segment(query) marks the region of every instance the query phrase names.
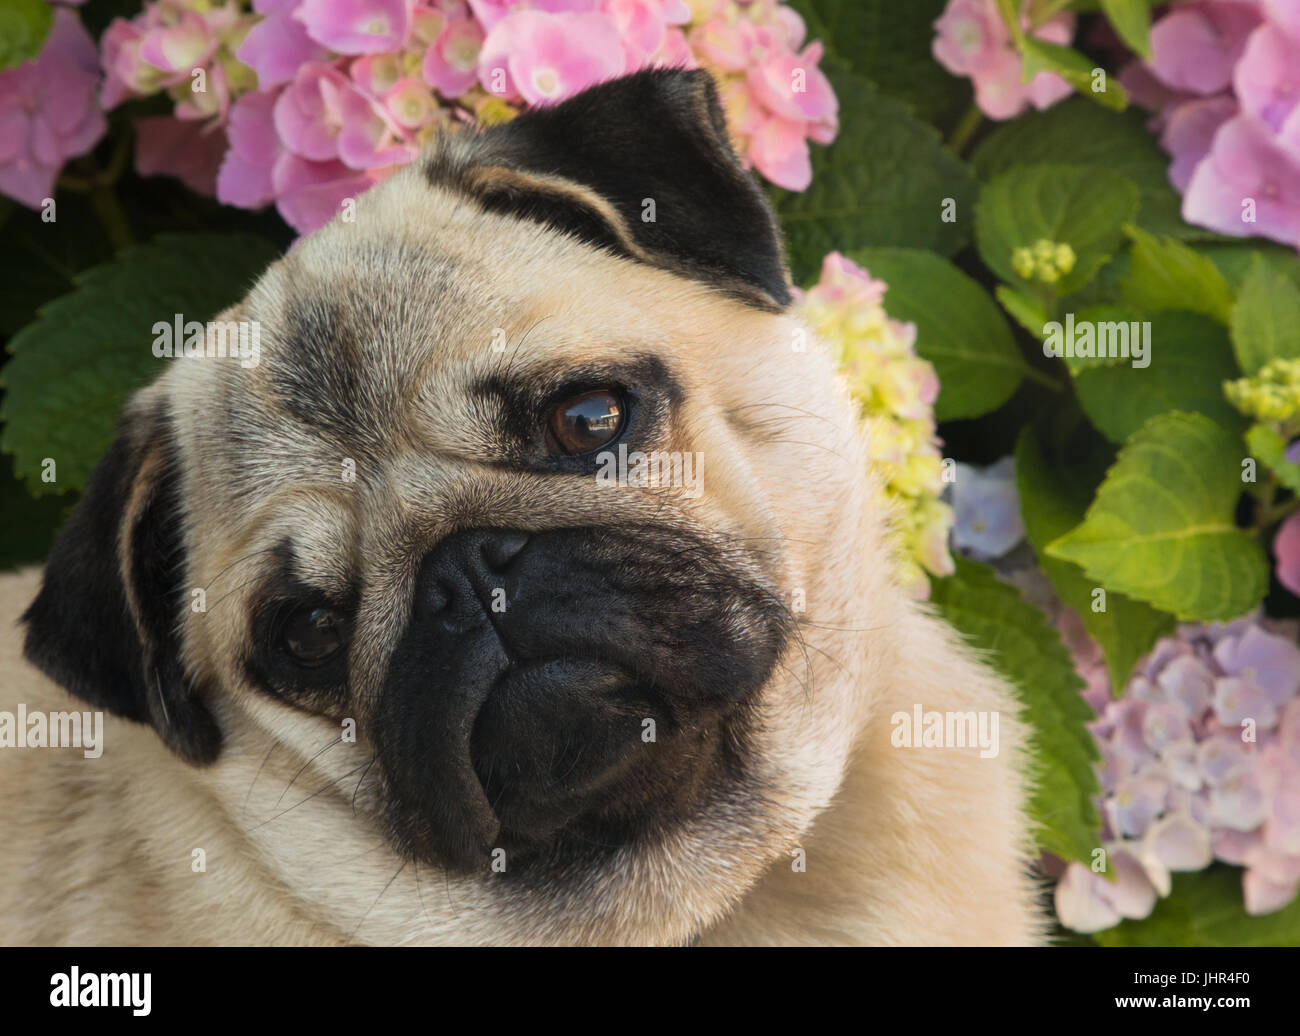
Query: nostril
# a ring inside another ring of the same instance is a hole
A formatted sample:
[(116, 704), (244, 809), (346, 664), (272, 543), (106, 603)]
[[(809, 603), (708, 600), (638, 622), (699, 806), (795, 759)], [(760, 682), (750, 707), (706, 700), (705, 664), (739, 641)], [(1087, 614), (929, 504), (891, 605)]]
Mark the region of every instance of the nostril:
[(424, 603), (430, 613), (436, 614), (446, 609), (451, 602), (452, 594), (451, 589), (440, 582), (431, 582), (427, 587), (424, 594)]
[(497, 570), (503, 569), (516, 557), (520, 554), (530, 539), (525, 532), (503, 531), (494, 532), (484, 539), (481, 547), (484, 558), (490, 567)]

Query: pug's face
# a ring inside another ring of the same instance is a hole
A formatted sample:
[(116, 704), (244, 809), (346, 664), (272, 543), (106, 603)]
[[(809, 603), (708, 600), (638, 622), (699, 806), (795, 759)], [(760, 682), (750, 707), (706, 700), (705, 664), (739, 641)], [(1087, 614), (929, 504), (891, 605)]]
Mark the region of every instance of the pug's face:
[[(795, 836), (838, 778), (848, 702), (816, 700), (802, 616), (790, 604), (820, 588), (822, 615), (843, 620), (852, 566), (828, 573), (827, 538), (860, 542), (861, 470), (849, 413), (824, 355), (799, 349), (779, 247), (764, 201), (728, 151), (711, 89), (702, 74), (660, 73), (620, 81), (487, 134), (461, 134), (359, 199), (355, 222), (336, 221), (292, 249), (225, 318), (257, 326), (261, 348), (256, 367), (213, 357), (179, 361), (131, 403), (122, 433), (50, 558), (44, 589), (29, 613), (29, 655), (77, 694), (149, 723), (189, 763), (218, 760), (233, 730), (261, 724), (305, 762), (350, 720), (364, 749), (332, 794), (386, 839), (391, 853), (500, 890), (491, 894), (549, 901), (548, 932), (601, 887), (621, 910), (654, 892), (675, 938), (722, 908)], [(684, 876), (694, 851), (710, 852), (728, 877)]]

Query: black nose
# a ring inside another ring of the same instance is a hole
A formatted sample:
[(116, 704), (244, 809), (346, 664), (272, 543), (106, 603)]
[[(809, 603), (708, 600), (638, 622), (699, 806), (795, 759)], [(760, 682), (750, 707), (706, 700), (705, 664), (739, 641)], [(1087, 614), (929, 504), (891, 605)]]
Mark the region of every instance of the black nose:
[(527, 533), (505, 529), (474, 529), (452, 535), (443, 540), (425, 558), (418, 577), (415, 599), (417, 621), (436, 617), (451, 625), (451, 632), (464, 632), (477, 622), (486, 619), (486, 613), (503, 608), (507, 590), (505, 578), (512, 563), (528, 545), (529, 537)]

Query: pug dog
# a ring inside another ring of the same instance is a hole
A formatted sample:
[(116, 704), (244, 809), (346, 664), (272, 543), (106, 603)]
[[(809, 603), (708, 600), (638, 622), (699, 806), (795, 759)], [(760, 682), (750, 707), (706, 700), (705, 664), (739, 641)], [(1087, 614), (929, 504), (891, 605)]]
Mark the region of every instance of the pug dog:
[[(1029, 822), (1026, 738), (1013, 691), (928, 609), (898, 588), (862, 427), (828, 349), (805, 347), (775, 221), (758, 186), (736, 159), (709, 75), (679, 70), (633, 74), (490, 129), (451, 133), (271, 266), (221, 321), (250, 322), (261, 334), (256, 366), (208, 356), (175, 360), (125, 407), (120, 430), (40, 571), (6, 575), (1, 594), (3, 710), (104, 713), (101, 753), (37, 747), (0, 749), (0, 934), (17, 944), (1028, 944), (1044, 938)], [(998, 716), (999, 750), (900, 746), (896, 717), (922, 709)], [(637, 476), (637, 458), (682, 458)]]

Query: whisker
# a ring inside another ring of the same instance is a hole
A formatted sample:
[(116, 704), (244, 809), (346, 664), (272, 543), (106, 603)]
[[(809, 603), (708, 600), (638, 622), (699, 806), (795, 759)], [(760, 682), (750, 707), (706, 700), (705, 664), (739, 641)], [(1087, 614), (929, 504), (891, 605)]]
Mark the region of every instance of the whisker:
[(348, 938), (348, 943), (350, 943), (360, 929), (366, 919), (375, 906), (400, 874), (407, 864), (404, 861), (395, 872), (364, 914)]
[(327, 790), (332, 786), (346, 779), (360, 770), (367, 764), (360, 764), (341, 776), (331, 781), (302, 800), (249, 829), (250, 832), (259, 829), (300, 806)]
[(277, 807), (301, 774), (309, 767), (312, 762), (325, 752), (331, 748), (342, 742), (342, 734), (333, 741), (317, 752), (302, 765), (282, 792), (275, 805)]
[(259, 574), (250, 578), (233, 589), (224, 594), (215, 602), (206, 607), (206, 613), (210, 615), (218, 605), (244, 588), (260, 580), (263, 577)]
[(203, 589), (208, 589), (223, 575), (236, 565), (242, 562), (266, 553), (274, 552), (277, 548), (275, 547), (267, 547), (250, 553), (233, 561), (216, 574)]
[(275, 739), (259, 767), (249, 788), (240, 811), (242, 816), (246, 812), (251, 796), (257, 780), (267, 764), (271, 755), (274, 751), (281, 743), (279, 739)]
[(372, 766), (377, 759), (377, 751), (372, 757), (361, 777), (358, 781), (353, 793), (351, 803), (352, 813), (355, 818), (356, 815), (356, 800), (359, 790), (369, 773)]

